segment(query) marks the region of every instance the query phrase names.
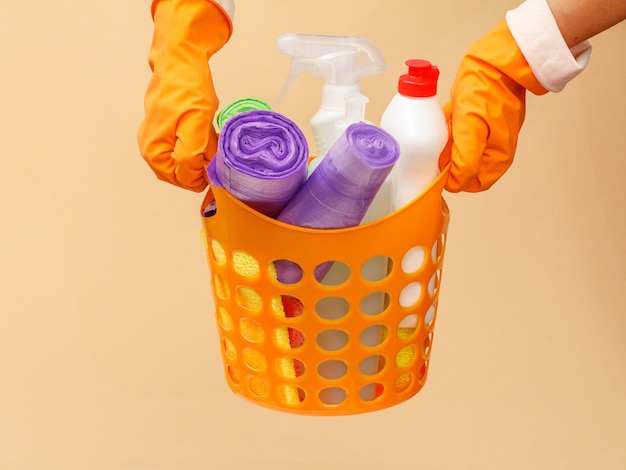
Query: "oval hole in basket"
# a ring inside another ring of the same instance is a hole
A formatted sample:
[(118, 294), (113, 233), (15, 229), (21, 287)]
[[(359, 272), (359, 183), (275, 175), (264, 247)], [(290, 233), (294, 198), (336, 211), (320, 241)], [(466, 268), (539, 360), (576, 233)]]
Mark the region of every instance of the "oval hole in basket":
[(362, 361), (359, 366), (361, 373), (368, 376), (372, 376), (377, 374), (385, 368), (386, 364), (386, 358), (381, 355), (373, 355), (368, 357)]
[(376, 282), (381, 281), (387, 278), (393, 267), (393, 260), (387, 256), (382, 255), (370, 258), (361, 266), (361, 275), (364, 280), (371, 282)]
[(433, 337), (433, 333), (431, 331), (425, 339), (422, 348), (422, 354), (424, 358), (427, 358), (430, 354), (432, 346)]
[(256, 372), (262, 372), (266, 371), (267, 367), (267, 361), (265, 356), (259, 351), (255, 349), (251, 348), (246, 348), (242, 350), (242, 357), (244, 362), (249, 369)]
[(260, 398), (266, 396), (268, 393), (268, 387), (264, 380), (260, 378), (255, 376), (250, 376), (247, 380), (248, 389), (252, 395)]
[(421, 283), (417, 282), (411, 282), (404, 287), (401, 292), (399, 298), (399, 302), (401, 306), (406, 308), (415, 305), (420, 300), (422, 293), (422, 287)]
[(402, 271), (408, 274), (412, 274), (418, 272), (424, 265), (426, 257), (426, 251), (423, 247), (419, 246), (415, 246), (407, 251), (403, 257), (401, 265), (402, 267)]
[(322, 349), (326, 351), (337, 351), (345, 347), (349, 340), (349, 336), (345, 331), (336, 329), (328, 329), (323, 331), (318, 334), (316, 339), (318, 346)]
[(343, 361), (334, 359), (325, 361), (319, 364), (317, 370), (319, 375), (323, 378), (329, 380), (337, 380), (345, 376), (348, 370), (348, 365)]
[(214, 261), (216, 265), (221, 266), (225, 265), (227, 260), (226, 252), (220, 242), (215, 239), (211, 239), (211, 243), (210, 245), (211, 249), (210, 251), (212, 260)]
[(432, 248), (431, 254), (433, 262), (434, 263), (438, 263), (441, 259), (445, 245), (445, 234), (441, 234), (439, 238), (434, 244)]
[(410, 387), (413, 380), (413, 374), (409, 372), (405, 372), (397, 378), (394, 384), (394, 391), (397, 393), (401, 393), (405, 391)]
[(222, 341), (222, 347), (225, 358), (227, 361), (234, 362), (237, 358), (237, 350), (233, 342), (228, 338), (224, 337)]
[(305, 341), (305, 336), (300, 330), (290, 327), (279, 327), (274, 330), (273, 335), (274, 343), (281, 349), (286, 351), (302, 347)]
[(272, 296), (270, 303), (272, 312), (280, 318), (293, 318), (301, 316), (304, 311), (304, 304), (299, 298), (291, 295), (283, 294)]
[(280, 300), (282, 307), (282, 313), (285, 317), (289, 318), (293, 318), (301, 316), (303, 314), (304, 308), (303, 302), (298, 298), (294, 296), (288, 295), (281, 295)]
[(238, 305), (244, 309), (251, 312), (255, 313), (259, 313), (262, 309), (263, 305), (261, 295), (249, 286), (242, 285), (237, 287), (236, 292), (236, 300)]
[(270, 277), (275, 279), (282, 284), (295, 284), (301, 281), (303, 276), (303, 268), (296, 262), (291, 260), (281, 259), (272, 261), (268, 268)]
[(431, 297), (434, 297), (438, 291), (440, 283), (441, 276), (441, 272), (438, 268), (431, 278), (428, 285), (428, 292)]
[(390, 295), (386, 292), (380, 291), (378, 292), (373, 292), (369, 294), (362, 299), (360, 304), (360, 308), (363, 314), (370, 316), (374, 316), (382, 314), (386, 310), (389, 305), (390, 301)]
[(281, 401), (286, 405), (290, 406), (294, 406), (298, 405), (305, 400), (306, 394), (305, 390), (301, 388), (294, 385), (288, 384), (282, 384), (278, 389), (278, 395)]
[(306, 370), (304, 363), (295, 357), (284, 356), (278, 358), (275, 363), (276, 369), (278, 373), (282, 378), (291, 379), (302, 376)]
[(428, 361), (426, 361), (422, 366), (419, 372), (418, 379), (419, 382), (422, 382), (426, 377), (428, 370)]
[(345, 390), (341, 388), (335, 387), (330, 387), (324, 389), (320, 391), (319, 395), (319, 399), (326, 405), (338, 405), (342, 403), (346, 400), (347, 394)]
[(316, 303), (315, 308), (316, 313), (320, 318), (333, 321), (338, 320), (344, 317), (349, 313), (350, 305), (346, 298), (335, 296), (331, 296), (329, 297), (325, 297), (321, 299)]
[(372, 325), (363, 330), (360, 335), (360, 341), (363, 346), (370, 347), (375, 347), (383, 343), (388, 336), (389, 332), (387, 325), (378, 324), (376, 325)]
[(419, 317), (415, 314), (410, 314), (403, 318), (398, 325), (397, 332), (398, 338), (405, 340), (408, 339), (416, 333), (419, 322)]
[(414, 344), (408, 344), (399, 350), (396, 356), (395, 361), (397, 368), (408, 368), (415, 359), (417, 355), (417, 349)]
[(406, 316), (400, 321), (400, 322), (398, 326), (399, 329), (416, 329), (418, 325), (419, 321), (419, 318), (417, 314), (410, 314)]
[(265, 333), (261, 324), (254, 320), (246, 318), (244, 318), (239, 321), (239, 326), (242, 337), (246, 340), (252, 343), (262, 344), (265, 340)]
[(435, 317), (436, 309), (434, 304), (433, 303), (427, 311), (424, 318), (424, 323), (427, 328), (430, 328), (433, 324)]
[(230, 314), (225, 308), (220, 306), (217, 310), (217, 315), (218, 323), (221, 328), (226, 331), (232, 331), (234, 328), (234, 322)]
[(361, 400), (368, 402), (373, 401), (378, 398), (382, 393), (385, 387), (381, 384), (375, 383), (371, 383), (361, 388), (359, 392), (359, 396)]
[(321, 285), (328, 286), (337, 286), (346, 282), (350, 278), (351, 272), (350, 266), (344, 262), (340, 261), (328, 261), (318, 265), (315, 269), (315, 278)]
[(219, 299), (224, 300), (228, 300), (230, 297), (230, 288), (226, 280), (216, 273), (213, 277), (213, 289), (215, 294)]
[(239, 374), (234, 368), (229, 365), (228, 365), (226, 369), (227, 373), (227, 376), (233, 385), (238, 385), (241, 381), (241, 379)]
[(241, 250), (237, 250), (232, 253), (232, 266), (234, 271), (241, 276), (250, 279), (257, 278), (260, 273), (260, 266), (258, 261), (250, 254)]

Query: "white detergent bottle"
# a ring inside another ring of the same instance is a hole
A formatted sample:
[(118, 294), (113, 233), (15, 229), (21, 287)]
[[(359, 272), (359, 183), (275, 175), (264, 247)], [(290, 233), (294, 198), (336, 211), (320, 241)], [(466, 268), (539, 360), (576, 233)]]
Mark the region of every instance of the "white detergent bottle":
[(279, 52), (291, 57), (291, 72), (278, 99), (282, 98), (295, 80), (300, 74), (307, 71), (324, 79), (320, 107), (312, 117), (310, 123), (316, 142), (318, 158), (323, 158), (337, 138), (336, 124), (346, 116), (346, 96), (351, 93), (361, 91), (360, 80), (370, 74), (385, 72), (385, 62), (381, 52), (371, 41), (363, 38), (340, 36), (297, 34), (290, 33), (279, 36), (277, 43)]
[(414, 200), (435, 180), (439, 173), (438, 159), (448, 140), (448, 131), (445, 116), (436, 95), (439, 69), (426, 60), (413, 59), (405, 62), (408, 67), (408, 74), (404, 74), (399, 77), (397, 92), (384, 111), (381, 120), (381, 127), (390, 133), (400, 144), (400, 156), (391, 174), (394, 210), (397, 210)]
[[(398, 83), (398, 91), (384, 111), (381, 120), (381, 127), (390, 133), (400, 144), (400, 156), (389, 177), (392, 183), (392, 195), (394, 210), (400, 209), (413, 201), (423, 193), (437, 177), (439, 173), (438, 157), (448, 141), (447, 124), (443, 110), (436, 96), (439, 69), (426, 60), (407, 60), (408, 74), (400, 75)], [(407, 273), (417, 272), (423, 264), (425, 250), (410, 250), (401, 261), (401, 269)], [(403, 288), (398, 300), (401, 306), (408, 307), (417, 302), (422, 293), (422, 286), (412, 283)], [(415, 328), (417, 324), (417, 317), (412, 317), (401, 324), (403, 328)]]

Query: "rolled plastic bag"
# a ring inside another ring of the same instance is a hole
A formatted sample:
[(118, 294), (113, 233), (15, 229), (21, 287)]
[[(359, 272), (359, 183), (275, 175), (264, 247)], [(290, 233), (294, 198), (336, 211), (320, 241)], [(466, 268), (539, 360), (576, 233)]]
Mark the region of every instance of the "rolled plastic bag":
[[(280, 213), (277, 219), (283, 222), (304, 227), (329, 229), (350, 227), (359, 225), (376, 194), (392, 169), (400, 154), (399, 144), (389, 133), (378, 127), (364, 122), (358, 122), (350, 125), (333, 145), (325, 156), (296, 194)], [(295, 283), (302, 275), (299, 267), (287, 261), (276, 262), (278, 281), (285, 283)], [(315, 275), (318, 280), (322, 279), (333, 263), (326, 263), (316, 268)]]
[(258, 211), (274, 219), (303, 184), (307, 173), (308, 147), (305, 136), (295, 123), (281, 114), (270, 110), (252, 110), (237, 114), (226, 121), (219, 137), (217, 151), (207, 170), (212, 185), (225, 188), (236, 198)]
[(278, 216), (279, 221), (303, 227), (329, 229), (355, 226), (360, 223), (378, 190), (389, 174), (399, 155), (399, 145), (391, 135), (379, 127), (363, 122), (359, 122), (349, 126), (332, 147), (298, 192)]

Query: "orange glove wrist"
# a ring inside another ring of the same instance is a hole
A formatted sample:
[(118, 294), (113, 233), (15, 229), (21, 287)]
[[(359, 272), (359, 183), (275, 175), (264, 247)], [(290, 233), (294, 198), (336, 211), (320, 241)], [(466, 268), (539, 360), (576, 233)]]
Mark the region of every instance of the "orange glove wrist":
[(153, 73), (145, 95), (145, 117), (138, 130), (138, 139), (141, 153), (159, 179), (193, 191), (201, 191), (208, 185), (204, 169), (215, 153), (217, 137), (213, 124), (213, 119), (218, 106), (218, 99), (215, 93), (208, 61), (230, 38), (232, 31), (232, 23), (225, 11), (210, 0), (153, 0), (151, 9), (154, 22), (154, 34), (148, 60)]
[(546, 93), (545, 89), (540, 85), (518, 47), (504, 20), (490, 32), (471, 46), (462, 60), (451, 90), (451, 99), (444, 107), (451, 133), (450, 141), (440, 158), (441, 168), (452, 162), (446, 189), (452, 192), (466, 191), (475, 192), (489, 189), (507, 170), (513, 162), (519, 134), (525, 117), (525, 94), (527, 89), (538, 95)]

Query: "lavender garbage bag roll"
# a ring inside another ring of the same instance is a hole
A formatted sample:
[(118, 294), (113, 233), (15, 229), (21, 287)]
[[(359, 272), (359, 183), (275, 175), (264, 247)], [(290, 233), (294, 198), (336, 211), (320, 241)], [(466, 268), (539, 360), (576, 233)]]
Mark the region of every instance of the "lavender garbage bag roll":
[(374, 125), (361, 122), (350, 125), (335, 143), (296, 194), (278, 216), (278, 220), (290, 224), (304, 227), (329, 229), (355, 226), (360, 223), (378, 190), (387, 177), (399, 156), (399, 144), (389, 133)]
[[(300, 189), (276, 218), (283, 222), (303, 227), (331, 229), (355, 226), (360, 223), (378, 191), (398, 159), (400, 152), (399, 144), (389, 133), (378, 127), (364, 122), (359, 122), (349, 126), (334, 144)], [(302, 273), (290, 263), (281, 261), (276, 264), (278, 280), (285, 283), (296, 282)], [(318, 267), (315, 273), (317, 280), (321, 279), (332, 263)]]
[(219, 137), (217, 151), (207, 170), (212, 185), (224, 187), (235, 197), (260, 212), (274, 219), (294, 195), (306, 179), (308, 156), (308, 147), (305, 136), (295, 123), (281, 114), (270, 110), (251, 110), (235, 115), (226, 121)]

